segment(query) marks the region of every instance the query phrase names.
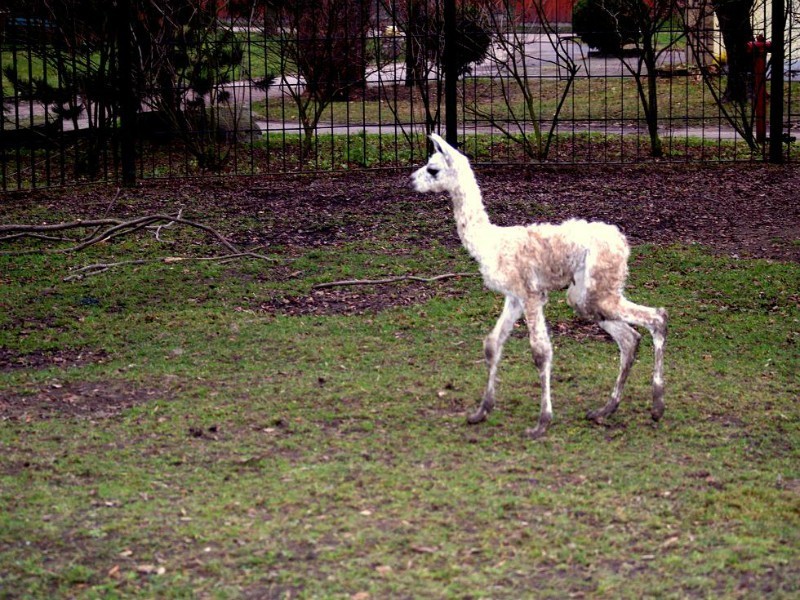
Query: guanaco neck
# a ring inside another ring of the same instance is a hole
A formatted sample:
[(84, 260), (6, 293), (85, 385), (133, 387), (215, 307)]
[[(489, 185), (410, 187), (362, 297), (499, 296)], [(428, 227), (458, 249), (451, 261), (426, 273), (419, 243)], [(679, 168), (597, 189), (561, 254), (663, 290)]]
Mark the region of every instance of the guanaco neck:
[(497, 227), (492, 225), (482, 200), (481, 191), (471, 170), (467, 173), (462, 172), (459, 181), (460, 185), (453, 189), (450, 194), (453, 205), (454, 215), (459, 236), (463, 245), (474, 259), (480, 262), (485, 258), (493, 245), (493, 230)]

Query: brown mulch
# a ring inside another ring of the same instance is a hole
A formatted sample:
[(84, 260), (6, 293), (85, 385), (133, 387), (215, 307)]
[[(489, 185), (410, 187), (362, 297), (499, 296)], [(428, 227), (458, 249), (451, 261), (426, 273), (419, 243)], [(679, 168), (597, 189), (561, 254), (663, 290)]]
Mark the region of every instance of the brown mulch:
[[(542, 221), (556, 222), (571, 217), (603, 220), (619, 225), (632, 244), (699, 243), (723, 254), (800, 262), (800, 169), (797, 165), (779, 166), (746, 163), (705, 166), (684, 165), (588, 166), (551, 168), (538, 165), (476, 169), (489, 214), (496, 223), (505, 225)], [(452, 246), (459, 245), (446, 196), (415, 194), (408, 185), (409, 171), (356, 172), (336, 175), (222, 178), (146, 182), (133, 190), (122, 190), (109, 211), (120, 218), (175, 210), (178, 204), (185, 205), (185, 214), (216, 227), (240, 244), (305, 248), (386, 236), (387, 227), (398, 241), (416, 247), (434, 242)], [(0, 206), (0, 222), (5, 222), (4, 212), (22, 204), (49, 206), (87, 219), (105, 214), (117, 190), (105, 185), (8, 194)], [(227, 231), (225, 224), (243, 216), (252, 220), (250, 228), (241, 228), (241, 220)]]
[(102, 362), (107, 358), (107, 353), (101, 350), (83, 349), (77, 350), (73, 349), (43, 350), (22, 354), (0, 347), (0, 373), (12, 371), (16, 369), (37, 369), (50, 367), (67, 368)]
[(371, 286), (343, 287), (328, 289), (312, 290), (306, 295), (298, 296), (294, 295), (271, 298), (260, 305), (261, 310), (289, 315), (326, 314), (343, 314), (354, 315), (375, 312), (387, 307), (400, 307), (421, 304), (434, 297), (453, 296), (460, 293), (445, 285), (435, 286), (417, 282), (410, 282), (395, 285), (389, 284)]

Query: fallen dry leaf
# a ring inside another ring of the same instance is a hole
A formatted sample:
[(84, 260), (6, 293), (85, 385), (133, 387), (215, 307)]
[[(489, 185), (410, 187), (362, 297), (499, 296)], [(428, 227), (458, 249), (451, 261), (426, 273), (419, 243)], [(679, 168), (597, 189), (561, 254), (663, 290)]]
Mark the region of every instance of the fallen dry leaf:
[(149, 564), (143, 564), (138, 566), (137, 564), (136, 571), (141, 574), (152, 575), (163, 575), (166, 571), (165, 567)]

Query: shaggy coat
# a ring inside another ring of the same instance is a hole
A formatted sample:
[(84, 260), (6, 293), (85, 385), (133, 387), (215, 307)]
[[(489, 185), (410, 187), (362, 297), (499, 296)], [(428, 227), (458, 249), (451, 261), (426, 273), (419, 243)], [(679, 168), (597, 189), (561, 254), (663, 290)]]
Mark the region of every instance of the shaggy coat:
[(632, 303), (623, 294), (628, 271), (629, 247), (625, 238), (615, 225), (571, 219), (561, 224), (534, 224), (527, 226), (500, 227), (491, 223), (483, 204), (481, 193), (468, 159), (433, 133), (431, 137), (436, 150), (426, 165), (413, 173), (412, 184), (417, 192), (447, 192), (451, 197), (458, 234), (465, 248), (478, 263), (486, 287), (506, 296), (503, 312), (494, 328), (484, 341), (484, 351), (489, 370), (489, 380), (478, 410), (467, 418), (470, 423), (481, 422), (494, 407), (496, 375), (504, 344), (517, 320), (524, 315), (528, 325), (533, 358), (539, 372), (542, 394), (539, 421), (536, 428), (527, 431), (534, 439), (544, 433), (552, 419), (550, 388), (552, 348), (544, 318), (544, 309), (549, 291), (567, 288), (567, 301), (581, 317), (595, 321), (615, 339), (620, 349), (620, 371), (610, 399), (602, 408), (589, 412), (588, 417), (598, 422), (611, 415), (618, 407), (624, 386), (638, 347), (640, 335), (631, 325), (645, 327), (653, 337), (655, 352), (652, 416), (654, 420), (660, 419), (664, 411), (663, 352), (666, 339), (667, 317), (664, 308), (652, 308)]

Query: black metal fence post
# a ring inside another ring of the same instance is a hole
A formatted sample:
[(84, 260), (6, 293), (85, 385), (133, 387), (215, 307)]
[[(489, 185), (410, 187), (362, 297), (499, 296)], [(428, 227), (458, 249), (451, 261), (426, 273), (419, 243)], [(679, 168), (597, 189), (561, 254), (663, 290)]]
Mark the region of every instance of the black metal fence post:
[(445, 103), (445, 138), (448, 143), (455, 147), (457, 143), (458, 132), (457, 109), (457, 81), (458, 77), (457, 66), (456, 46), (455, 42), (456, 36), (456, 0), (444, 0), (443, 14), (444, 18), (444, 79)]
[(120, 119), (119, 128), (122, 185), (133, 186), (136, 182), (136, 133), (137, 103), (133, 80), (133, 72), (131, 55), (133, 42), (131, 32), (131, 5), (130, 0), (117, 0), (117, 26), (119, 89), (119, 115)]
[(772, 47), (771, 60), (770, 111), (769, 146), (769, 163), (782, 163), (784, 159), (783, 148), (784, 87), (784, 50), (785, 4), (784, 0), (772, 0), (771, 49)]

